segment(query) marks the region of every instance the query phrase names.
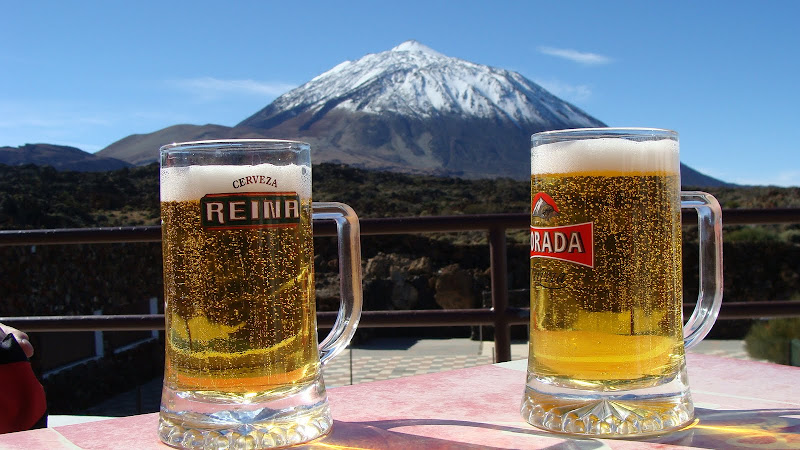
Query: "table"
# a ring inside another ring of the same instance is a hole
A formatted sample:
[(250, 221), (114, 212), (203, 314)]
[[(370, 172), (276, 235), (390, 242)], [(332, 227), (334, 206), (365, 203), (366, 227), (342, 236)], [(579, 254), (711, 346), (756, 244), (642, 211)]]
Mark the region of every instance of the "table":
[[(519, 361), (333, 388), (328, 393), (335, 422), (332, 432), (327, 437), (300, 448), (459, 449), (488, 448), (494, 449), (517, 448), (591, 448), (634, 449), (668, 446), (672, 448), (800, 448), (800, 368), (691, 353), (686, 356), (689, 376), (698, 419), (692, 427), (659, 438), (628, 440), (574, 439), (537, 430), (523, 421), (518, 411), (524, 387), (526, 361)], [(75, 449), (167, 449), (156, 437), (158, 414), (153, 413), (128, 417), (0, 435), (0, 449)]]

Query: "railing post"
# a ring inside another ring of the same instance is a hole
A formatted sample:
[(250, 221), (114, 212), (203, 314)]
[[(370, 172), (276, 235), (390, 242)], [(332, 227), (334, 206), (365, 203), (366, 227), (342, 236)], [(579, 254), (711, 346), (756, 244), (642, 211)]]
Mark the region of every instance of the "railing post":
[(505, 362), (511, 360), (511, 349), (510, 324), (507, 316), (508, 304), (507, 259), (506, 239), (505, 228), (493, 225), (489, 230), (490, 264), (492, 303), (492, 309), (494, 320), (495, 362)]

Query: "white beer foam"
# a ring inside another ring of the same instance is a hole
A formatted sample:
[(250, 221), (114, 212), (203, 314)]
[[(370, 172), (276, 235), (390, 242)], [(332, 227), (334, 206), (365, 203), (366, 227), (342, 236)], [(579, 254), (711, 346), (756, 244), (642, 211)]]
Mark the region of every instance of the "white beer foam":
[[(311, 167), (293, 164), (280, 166), (269, 164), (257, 165), (216, 165), (160, 168), (160, 193), (161, 201), (180, 201), (199, 200), (206, 194), (252, 192), (297, 192), (301, 198), (311, 199)], [(245, 177), (252, 177), (248, 181)], [(259, 177), (256, 183), (255, 177)]]
[(609, 171), (627, 173), (656, 172), (679, 173), (679, 143), (671, 138), (654, 141), (635, 141), (619, 138), (597, 138), (591, 139), (549, 143), (534, 147), (531, 156), (532, 174), (590, 172), (605, 172)]

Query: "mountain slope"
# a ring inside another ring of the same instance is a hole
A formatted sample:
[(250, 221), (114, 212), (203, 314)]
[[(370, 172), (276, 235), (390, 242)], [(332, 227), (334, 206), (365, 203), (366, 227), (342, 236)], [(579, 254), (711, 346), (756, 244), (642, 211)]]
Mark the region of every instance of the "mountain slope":
[(737, 185), (720, 180), (704, 174), (682, 163), (680, 164), (681, 184), (682, 186), (691, 187), (723, 187), (721, 186), (733, 187)]
[(13, 165), (23, 165), (27, 164), (48, 165), (62, 171), (68, 170), (89, 172), (115, 170), (132, 165), (122, 160), (89, 153), (73, 147), (48, 144), (26, 144), (19, 147), (0, 147), (0, 164)]
[(136, 165), (142, 165), (158, 161), (160, 147), (167, 144), (178, 142), (219, 139), (248, 138), (261, 138), (265, 136), (258, 132), (245, 127), (233, 128), (220, 125), (209, 124), (205, 125), (195, 125), (181, 124), (162, 129), (148, 134), (135, 134), (115, 142), (98, 152), (97, 155), (122, 159)]

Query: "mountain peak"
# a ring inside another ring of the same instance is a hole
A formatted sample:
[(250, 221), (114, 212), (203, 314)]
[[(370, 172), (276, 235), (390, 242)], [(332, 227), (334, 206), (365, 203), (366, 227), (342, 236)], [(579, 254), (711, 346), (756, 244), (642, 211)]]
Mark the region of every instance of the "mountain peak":
[(599, 126), (603, 124), (574, 106), (557, 98), (538, 85), (518, 73), (474, 63), (444, 55), (415, 40), (408, 40), (387, 51), (367, 55), (355, 61), (348, 61), (338, 65), (301, 86), (277, 98), (272, 104), (239, 124), (257, 128), (269, 128), (308, 111), (312, 116), (301, 127), (307, 129), (328, 113), (361, 113), (373, 115), (393, 114), (423, 120), (445, 117), (484, 120), (507, 123), (527, 132), (551, 129)]
[(405, 51), (410, 52), (425, 53), (437, 56), (446, 56), (415, 40), (408, 40), (391, 49), (392, 52), (400, 52)]
[(529, 160), (529, 140), (532, 133), (544, 130), (605, 126), (601, 122), (574, 106), (559, 99), (519, 73), (475, 63), (442, 54), (415, 40), (408, 40), (387, 51), (368, 54), (356, 60), (342, 63), (277, 98), (268, 106), (236, 126), (308, 140), (318, 150), (314, 157), (317, 162), (324, 160), (380, 169), (456, 174), (467, 177), (487, 176), (530, 177), (529, 167), (519, 162)]

